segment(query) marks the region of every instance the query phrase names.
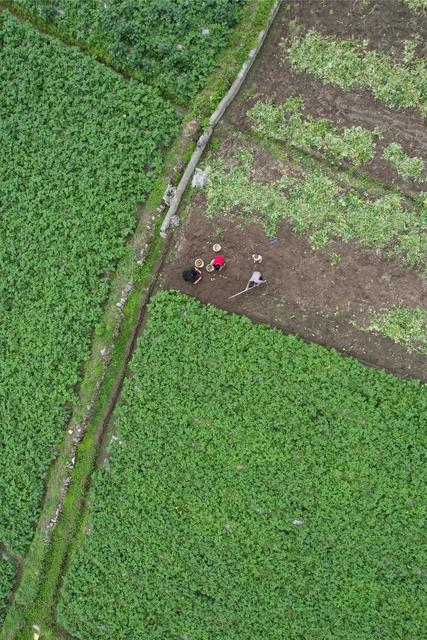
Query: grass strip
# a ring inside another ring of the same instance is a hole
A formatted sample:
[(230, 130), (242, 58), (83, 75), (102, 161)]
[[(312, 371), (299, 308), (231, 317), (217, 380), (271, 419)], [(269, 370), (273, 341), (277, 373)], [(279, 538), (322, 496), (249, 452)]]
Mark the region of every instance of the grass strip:
[(207, 124), (210, 116), (214, 111), (221, 100), (230, 88), (242, 66), (247, 60), (249, 52), (257, 46), (260, 32), (266, 28), (275, 0), (250, 0), (244, 7), (241, 20), (238, 26), (231, 34), (228, 48), (219, 55), (217, 67), (208, 79), (206, 86), (193, 100), (190, 106), (190, 111), (193, 117), (199, 121), (204, 128)]

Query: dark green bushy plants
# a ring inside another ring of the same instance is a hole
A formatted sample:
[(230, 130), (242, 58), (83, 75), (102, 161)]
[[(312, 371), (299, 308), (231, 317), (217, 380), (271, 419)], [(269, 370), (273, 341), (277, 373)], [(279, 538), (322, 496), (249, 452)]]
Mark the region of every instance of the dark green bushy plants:
[(183, 104), (202, 87), (207, 76), (214, 68), (217, 54), (227, 43), (231, 30), (239, 18), (244, 0), (204, 0), (196, 3), (185, 0), (116, 0), (112, 2), (98, 2), (91, 0), (83, 3), (72, 0), (58, 0), (54, 5), (38, 0), (15, 0), (14, 5), (59, 30), (68, 39), (76, 41), (93, 53), (104, 58), (118, 68), (135, 74), (155, 85), (166, 95)]
[(124, 241), (134, 228), (136, 205), (145, 199), (162, 167), (162, 151), (177, 131), (178, 119), (174, 111), (154, 90), (134, 81), (129, 82), (74, 49), (67, 48), (55, 39), (41, 35), (30, 26), (2, 12), (0, 18), (1, 49), (0, 54), (0, 146), (2, 150), (0, 162), (0, 354), (0, 539), (14, 552), (24, 553), (33, 534), (32, 527), (38, 515), (48, 465), (56, 454), (55, 443), (60, 439), (74, 395), (73, 388), (78, 381), (80, 365), (88, 357), (92, 331), (100, 317), (101, 307), (109, 288), (108, 277), (124, 250)]
[(7, 599), (13, 586), (13, 582), (16, 571), (16, 568), (13, 563), (0, 553), (0, 631), (6, 613), (7, 603)]

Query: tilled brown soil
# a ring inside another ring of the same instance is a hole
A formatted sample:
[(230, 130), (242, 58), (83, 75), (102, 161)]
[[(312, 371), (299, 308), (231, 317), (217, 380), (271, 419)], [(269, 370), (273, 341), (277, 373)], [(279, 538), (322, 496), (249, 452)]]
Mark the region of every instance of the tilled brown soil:
[(311, 76), (293, 72), (286, 58), (286, 48), (290, 35), (289, 22), (296, 18), (305, 30), (314, 28), (324, 34), (336, 34), (342, 37), (360, 40), (368, 39), (371, 47), (376, 46), (391, 54), (400, 55), (404, 40), (417, 34), (422, 38), (416, 54), (421, 56), (427, 47), (427, 17), (423, 14), (417, 16), (397, 0), (386, 0), (364, 3), (359, 0), (306, 0), (293, 4), (290, 11), (283, 5), (237, 99), (226, 114), (225, 121), (246, 132), (251, 129), (246, 113), (258, 100), (271, 100), (278, 105), (292, 95), (300, 95), (304, 100), (306, 113), (316, 117), (326, 117), (339, 127), (360, 126), (371, 130), (378, 127), (383, 131), (383, 138), (377, 142), (377, 151), (374, 159), (362, 167), (361, 171), (388, 186), (393, 185), (400, 187), (406, 193), (415, 193), (427, 189), (426, 182), (420, 185), (412, 181), (403, 181), (381, 156), (385, 147), (392, 142), (399, 142), (409, 154), (423, 158), (427, 167), (427, 122), (417, 109), (392, 109), (375, 99), (369, 91), (360, 89), (347, 92), (331, 84), (324, 84)]
[[(404, 378), (418, 378), (427, 383), (427, 356), (408, 351), (382, 335), (359, 329), (369, 323), (371, 310), (387, 309), (402, 305), (408, 308), (427, 307), (427, 279), (402, 267), (398, 259), (387, 259), (355, 243), (345, 243), (336, 239), (322, 249), (313, 249), (306, 237), (293, 232), (289, 224), (282, 222), (275, 238), (268, 238), (254, 215), (250, 222), (221, 216), (210, 219), (205, 216), (206, 194), (193, 191), (187, 224), (175, 233), (174, 243), (161, 272), (161, 286), (178, 289), (201, 300), (296, 334), (303, 338), (352, 355), (369, 365), (386, 369)], [(227, 166), (239, 147), (245, 145), (234, 133), (248, 133), (250, 126), (245, 112), (259, 99), (272, 99), (277, 104), (292, 95), (302, 95), (308, 113), (316, 117), (327, 117), (340, 127), (358, 125), (371, 129), (379, 125), (385, 132), (376, 156), (363, 170), (385, 186), (396, 184), (408, 193), (415, 192), (415, 185), (400, 183), (386, 162), (378, 159), (384, 146), (393, 141), (400, 142), (410, 154), (421, 156), (427, 161), (427, 128), (419, 112), (413, 109), (395, 110), (385, 106), (366, 91), (345, 92), (331, 85), (324, 85), (309, 76), (292, 72), (284, 56), (284, 46), (289, 34), (289, 21), (296, 18), (304, 31), (314, 27), (322, 33), (360, 40), (369, 39), (369, 46), (383, 49), (398, 59), (401, 54), (404, 40), (419, 34), (423, 37), (416, 53), (421, 56), (427, 41), (427, 24), (425, 16), (417, 16), (397, 0), (302, 0), (292, 4), (290, 11), (282, 6), (263, 47), (241, 91), (216, 132), (220, 143), (216, 151)], [(181, 270), (193, 265), (195, 257), (211, 260), (213, 242), (220, 242), (228, 264), (223, 271), (212, 276), (205, 271), (203, 281), (195, 286), (184, 282)], [(266, 184), (279, 178), (287, 163), (272, 161), (270, 155), (257, 144), (253, 172), (254, 178)], [(254, 252), (263, 255), (261, 271), (269, 283), (231, 300), (229, 296), (243, 289), (255, 267), (250, 257)], [(339, 264), (331, 265), (332, 253), (340, 255)]]
[(304, 25), (305, 30), (314, 29), (324, 35), (333, 35), (339, 38), (352, 38), (359, 41), (368, 40), (370, 48), (381, 50), (398, 59), (403, 55), (403, 41), (419, 36), (419, 41), (416, 51), (418, 57), (427, 56), (427, 23), (425, 12), (415, 12), (400, 0), (296, 0), (290, 3), (289, 11), (283, 6), (288, 20), (295, 20)]
[[(252, 320), (279, 327), (287, 333), (294, 333), (305, 339), (351, 354), (369, 365), (384, 368), (404, 378), (415, 377), (427, 382), (427, 357), (416, 353), (410, 354), (388, 338), (358, 329), (353, 323), (363, 324), (369, 320), (368, 308), (378, 309), (401, 303), (409, 307), (427, 303), (426, 282), (418, 275), (401, 269), (397, 261), (386, 261), (371, 252), (352, 244), (335, 241), (322, 250), (313, 250), (304, 236), (293, 233), (287, 224), (283, 223), (275, 238), (267, 238), (261, 226), (221, 217), (210, 220), (204, 215), (205, 199), (201, 194), (193, 199), (189, 218), (185, 230), (177, 231), (176, 240), (161, 274), (162, 287), (177, 289), (229, 311), (249, 316)], [(201, 257), (207, 262), (213, 257), (212, 244), (219, 241), (227, 261), (226, 268), (212, 276), (205, 271), (202, 282), (196, 285), (186, 283), (182, 277), (182, 270), (193, 265), (195, 257)], [(255, 267), (251, 257), (252, 253), (259, 253), (264, 257), (260, 270), (269, 283), (231, 300), (227, 297), (243, 289)], [(331, 266), (331, 252), (340, 253), (341, 259), (337, 266)]]

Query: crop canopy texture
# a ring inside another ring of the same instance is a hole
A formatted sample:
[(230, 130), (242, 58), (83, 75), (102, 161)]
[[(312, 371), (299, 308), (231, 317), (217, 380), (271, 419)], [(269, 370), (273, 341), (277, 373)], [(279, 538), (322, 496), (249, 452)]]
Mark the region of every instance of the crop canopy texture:
[(16, 570), (16, 568), (12, 562), (7, 558), (3, 556), (0, 551), (0, 630), (5, 616), (7, 603), (6, 599), (12, 588), (14, 578)]
[(58, 0), (54, 2), (43, 0), (15, 0), (14, 5), (42, 22), (49, 28), (87, 48), (91, 53), (102, 57), (118, 68), (133, 73), (159, 87), (164, 95), (183, 103), (203, 86), (208, 74), (213, 70), (218, 52), (226, 46), (231, 30), (238, 20), (244, 0), (152, 0), (118, 0), (102, 2), (95, 0)]
[(348, 640), (423, 638), (426, 625), (425, 469), (427, 389), (417, 382), (404, 382), (326, 349), (216, 309), (174, 292), (161, 292), (151, 302), (147, 326), (132, 360), (132, 376), (127, 379), (121, 404), (115, 414), (116, 431), (105, 467), (95, 475), (83, 545), (75, 552), (64, 581), (58, 619), (73, 636), (86, 640), (129, 638), (213, 640), (330, 638)]
[(46, 472), (67, 417), (66, 403), (72, 399), (80, 364), (88, 356), (92, 329), (100, 316), (100, 305), (107, 293), (109, 275), (123, 251), (123, 241), (135, 226), (135, 204), (144, 200), (162, 166), (162, 150), (177, 130), (177, 115), (154, 91), (136, 82), (129, 82), (73, 49), (39, 33), (3, 12), (0, 17), (0, 122), (0, 149), (0, 354), (0, 539), (13, 551), (23, 553), (32, 536), (32, 526), (38, 514)]

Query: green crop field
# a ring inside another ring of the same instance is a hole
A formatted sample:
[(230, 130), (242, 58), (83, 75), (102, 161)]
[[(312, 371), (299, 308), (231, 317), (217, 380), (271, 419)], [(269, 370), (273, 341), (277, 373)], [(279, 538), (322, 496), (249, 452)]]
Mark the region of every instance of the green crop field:
[(230, 34), (240, 15), (244, 0), (205, 0), (201, 2), (161, 0), (117, 0), (113, 2), (99, 2), (95, 0), (58, 0), (54, 3), (46, 0), (15, 0), (11, 4), (25, 13), (31, 15), (66, 38), (79, 43), (95, 55), (101, 56), (117, 68), (133, 73), (159, 87), (164, 94), (180, 102), (184, 102), (199, 90), (214, 67), (217, 54), (226, 45)]
[(109, 640), (113, 637), (131, 638), (212, 640), (332, 638), (345, 640), (423, 638), (427, 622), (425, 567), (427, 553), (424, 541), (427, 390), (415, 381), (403, 382), (336, 353), (210, 307), (175, 292), (162, 292), (151, 301), (147, 326), (136, 350), (122, 400), (115, 414), (116, 429), (104, 468), (96, 471), (82, 545), (73, 555), (63, 586), (57, 620), (74, 636), (83, 640)]
[(172, 108), (161, 99), (155, 91), (139, 83), (127, 81), (74, 49), (66, 48), (58, 41), (42, 35), (3, 12), (0, 16), (0, 121), (0, 211), (0, 255), (1, 267), (0, 290), (0, 425), (1, 472), (0, 477), (0, 540), (14, 553), (24, 553), (32, 536), (32, 528), (38, 515), (47, 470), (53, 457), (69, 412), (74, 386), (79, 379), (79, 367), (89, 354), (91, 336), (109, 287), (109, 277), (123, 251), (123, 243), (136, 223), (135, 206), (145, 199), (162, 166), (162, 152), (177, 130), (178, 118)]
[(16, 569), (12, 562), (6, 558), (2, 556), (0, 551), (0, 629), (3, 622), (6, 611), (6, 599), (11, 590)]

